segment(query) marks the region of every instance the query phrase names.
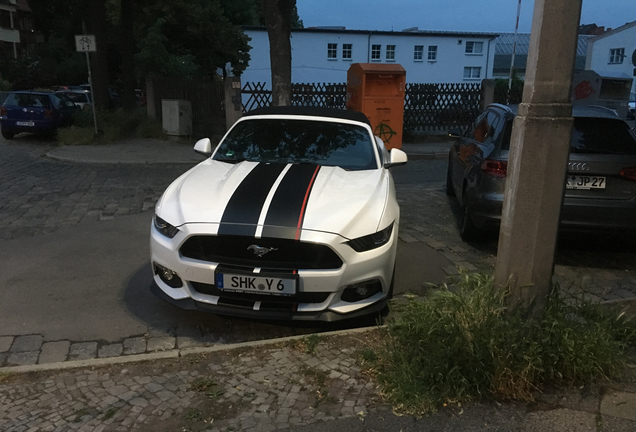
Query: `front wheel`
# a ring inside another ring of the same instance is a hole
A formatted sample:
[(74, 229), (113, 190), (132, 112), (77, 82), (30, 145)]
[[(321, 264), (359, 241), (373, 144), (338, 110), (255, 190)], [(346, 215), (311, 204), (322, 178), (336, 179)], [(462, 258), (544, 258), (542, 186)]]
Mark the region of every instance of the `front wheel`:
[(1, 130), (1, 133), (4, 138), (8, 140), (14, 139), (13, 138), (15, 134), (12, 132), (7, 131), (3, 130)]
[(447, 169), (447, 176), (445, 190), (446, 195), (452, 197), (456, 195), (452, 185), (452, 176), (450, 170), (450, 159), (449, 161), (449, 165)]

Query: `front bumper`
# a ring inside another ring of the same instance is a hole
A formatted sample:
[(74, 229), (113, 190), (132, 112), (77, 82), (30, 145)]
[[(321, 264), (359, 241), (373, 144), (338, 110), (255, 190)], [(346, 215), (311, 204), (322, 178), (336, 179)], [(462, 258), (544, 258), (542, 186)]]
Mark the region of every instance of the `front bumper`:
[[(623, 200), (617, 199), (596, 199), (565, 197), (560, 216), (560, 228), (564, 230), (579, 231), (621, 231), (632, 232), (636, 231), (635, 219), (636, 221), (636, 199)], [(476, 226), (483, 229), (498, 229), (501, 219), (503, 204), (503, 194), (495, 193), (482, 193), (471, 204), (471, 215)]]
[[(216, 314), (263, 319), (333, 321), (353, 318), (381, 311), (386, 306), (392, 281), (397, 245), (398, 225), (394, 226), (390, 239), (384, 246), (358, 254), (346, 243), (346, 239), (332, 234), (313, 232), (302, 232), (301, 241), (329, 245), (343, 261), (339, 269), (298, 269), (297, 295), (284, 298), (273, 296), (261, 296), (257, 294), (225, 293), (214, 288), (216, 268), (225, 264), (187, 258), (179, 253), (180, 247), (192, 235), (215, 235), (215, 225), (198, 224), (191, 227), (181, 226), (178, 234), (172, 239), (165, 237), (152, 226), (150, 246), (152, 263), (174, 272), (182, 282), (176, 287), (169, 286), (155, 271), (152, 291), (159, 297), (181, 308), (211, 312)], [(341, 297), (345, 289), (355, 284), (369, 281), (380, 286), (380, 291), (358, 301), (345, 301)], [(244, 268), (240, 271), (252, 271), (254, 268)], [(302, 302), (313, 297), (315, 302)]]

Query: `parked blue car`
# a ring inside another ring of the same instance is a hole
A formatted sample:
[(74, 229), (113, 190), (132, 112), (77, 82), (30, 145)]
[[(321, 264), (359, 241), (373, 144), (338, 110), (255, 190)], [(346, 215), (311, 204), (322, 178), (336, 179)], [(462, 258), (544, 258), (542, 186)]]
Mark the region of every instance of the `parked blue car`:
[(54, 92), (32, 91), (16, 91), (10, 93), (0, 109), (0, 127), (2, 136), (6, 139), (12, 139), (16, 133), (25, 132), (47, 134), (52, 134), (60, 127), (71, 125), (73, 114), (80, 108), (63, 94)]

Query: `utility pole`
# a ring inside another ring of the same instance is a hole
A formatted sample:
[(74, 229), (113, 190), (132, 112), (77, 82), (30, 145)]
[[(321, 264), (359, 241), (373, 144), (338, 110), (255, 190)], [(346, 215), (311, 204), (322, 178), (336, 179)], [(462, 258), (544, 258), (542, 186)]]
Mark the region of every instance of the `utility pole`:
[(508, 102), (510, 99), (510, 94), (512, 86), (512, 82), (514, 67), (515, 58), (517, 41), (519, 24), (520, 13), (521, 7), (521, 0), (519, 0), (518, 3), (516, 18), (516, 22), (514, 36), (512, 53), (511, 60), (509, 75), (508, 90)]
[(502, 287), (508, 285), (511, 290), (510, 301), (528, 307), (534, 306), (532, 311), (535, 316), (541, 314), (546, 302), (552, 280), (556, 242), (566, 176), (566, 171), (573, 120), (571, 116), (571, 83), (575, 59), (582, 0), (535, 0), (531, 36), (523, 98), (514, 121), (495, 273), (495, 284)]

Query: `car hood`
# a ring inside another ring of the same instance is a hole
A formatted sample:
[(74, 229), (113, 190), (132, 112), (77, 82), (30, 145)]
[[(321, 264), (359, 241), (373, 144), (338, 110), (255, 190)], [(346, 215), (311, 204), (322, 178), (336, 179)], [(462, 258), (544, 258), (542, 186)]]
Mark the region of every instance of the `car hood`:
[(337, 167), (320, 166), (311, 164), (269, 164), (246, 161), (234, 164), (208, 159), (187, 172), (172, 183), (157, 204), (156, 213), (163, 219), (176, 227), (186, 224), (218, 224), (218, 234), (255, 235), (257, 231), (261, 237), (284, 237), (299, 238), (300, 231), (307, 230), (334, 233), (350, 239), (376, 232), (386, 207), (387, 197), (392, 184), (388, 172), (383, 169), (347, 171)]

